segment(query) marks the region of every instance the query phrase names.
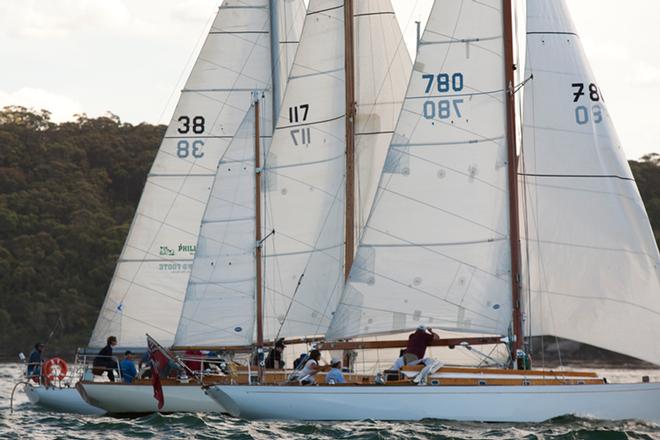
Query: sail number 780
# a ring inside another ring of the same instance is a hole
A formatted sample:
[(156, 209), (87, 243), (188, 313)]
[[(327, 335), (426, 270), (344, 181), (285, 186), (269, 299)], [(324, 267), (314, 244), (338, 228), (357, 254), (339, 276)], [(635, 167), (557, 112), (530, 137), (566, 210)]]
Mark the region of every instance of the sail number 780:
[[(451, 74), (447, 73), (429, 74), (423, 74), (422, 78), (425, 82), (425, 94), (430, 94), (436, 91), (440, 94), (463, 91), (464, 85), (464, 76), (461, 72)], [(429, 99), (424, 102), (422, 112), (425, 119), (434, 119), (437, 117), (440, 119), (448, 119), (452, 117), (461, 118), (462, 114), (460, 105), (465, 101), (461, 98), (454, 98), (450, 99)]]

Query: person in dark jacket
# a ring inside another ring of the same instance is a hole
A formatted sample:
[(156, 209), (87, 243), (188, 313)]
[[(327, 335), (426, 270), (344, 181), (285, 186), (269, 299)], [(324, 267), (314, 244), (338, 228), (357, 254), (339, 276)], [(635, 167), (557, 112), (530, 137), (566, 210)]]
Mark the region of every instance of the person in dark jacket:
[(117, 339), (114, 335), (107, 338), (107, 345), (98, 353), (93, 362), (93, 374), (98, 375), (102, 375), (104, 371), (107, 371), (109, 380), (113, 382), (115, 381), (114, 370), (118, 368), (116, 360), (113, 357), (113, 347), (117, 345)]
[(283, 361), (282, 356), (285, 346), (283, 337), (276, 342), (276, 343), (273, 349), (271, 349), (265, 361), (265, 368), (270, 369), (284, 369), (284, 359)]
[(39, 377), (41, 373), (41, 367), (43, 360), (42, 356), (44, 345), (43, 343), (35, 343), (34, 348), (30, 354), (28, 360), (27, 372), (27, 376), (31, 378), (34, 377)]

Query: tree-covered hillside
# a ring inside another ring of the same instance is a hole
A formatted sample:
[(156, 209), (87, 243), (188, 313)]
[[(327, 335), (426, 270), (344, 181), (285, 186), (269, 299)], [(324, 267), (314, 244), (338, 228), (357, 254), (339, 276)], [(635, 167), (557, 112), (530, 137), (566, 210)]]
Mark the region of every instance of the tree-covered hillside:
[[(114, 115), (92, 119), (81, 116), (74, 122), (55, 124), (50, 121), (48, 112), (33, 112), (17, 106), (0, 110), (0, 357), (13, 358), (18, 351), (28, 351), (34, 342), (49, 340), (48, 355), (68, 353), (87, 342), (110, 280), (149, 169), (166, 127), (145, 124), (135, 125), (123, 123)], [(651, 155), (631, 164), (650, 215), (656, 238), (660, 241), (660, 155)]]
[(49, 112), (31, 112), (19, 107), (10, 107), (0, 112), (0, 355), (14, 357), (18, 351), (27, 350), (38, 340), (46, 341), (54, 329), (48, 350), (51, 355), (60, 350), (67, 351), (86, 344), (109, 283), (142, 190), (147, 173), (153, 160), (165, 128), (146, 124), (134, 125), (123, 123), (114, 115), (92, 119), (82, 115), (74, 122), (55, 124), (49, 121)]

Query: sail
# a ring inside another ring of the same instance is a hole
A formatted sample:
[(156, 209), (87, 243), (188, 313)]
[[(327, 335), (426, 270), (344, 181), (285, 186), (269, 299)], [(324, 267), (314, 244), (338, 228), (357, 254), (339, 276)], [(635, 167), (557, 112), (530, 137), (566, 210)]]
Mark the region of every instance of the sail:
[[(228, 345), (247, 345), (252, 342), (255, 317), (255, 296), (256, 286), (255, 263), (255, 112), (253, 107), (248, 113), (220, 162), (209, 200), (204, 214), (197, 245), (197, 249), (175, 340), (175, 346), (208, 346), (216, 344), (219, 339)], [(264, 125), (268, 117), (263, 117), (260, 122)], [(263, 141), (271, 141), (268, 135)]]
[(354, 1), (355, 58), (356, 84), (355, 162), (356, 176), (356, 209), (355, 236), (359, 237), (369, 214), (387, 152), (398, 118), (405, 94), (412, 67), (411, 60), (390, 0)]
[(443, 329), (506, 335), (511, 319), (511, 298), (510, 248), (508, 235), (507, 148), (505, 129), (505, 82), (502, 7), (500, 0), (472, 2), (452, 0), (435, 3), (424, 31), (401, 113), (387, 156), (373, 206), (360, 242), (350, 277), (326, 337), (332, 339), (407, 331), (422, 323)]
[(90, 346), (103, 346), (108, 335), (118, 336), (120, 346), (143, 346), (145, 332), (167, 346), (173, 341), (195, 252), (199, 228), (219, 161), (250, 107), (252, 91), (269, 89), (271, 81), (270, 13), (268, 0), (227, 0), (221, 6), (186, 84), (151, 169), (131, 227), (90, 341)]
[(521, 195), (524, 211), (522, 219), (526, 269), (524, 280), (529, 293), (527, 326), (531, 335), (554, 335), (586, 343), (660, 364), (660, 325), (660, 257), (643, 204), (611, 120), (602, 92), (591, 70), (565, 3), (559, 0), (528, 0), (527, 75), (534, 78), (525, 86), (524, 146), (520, 167)]

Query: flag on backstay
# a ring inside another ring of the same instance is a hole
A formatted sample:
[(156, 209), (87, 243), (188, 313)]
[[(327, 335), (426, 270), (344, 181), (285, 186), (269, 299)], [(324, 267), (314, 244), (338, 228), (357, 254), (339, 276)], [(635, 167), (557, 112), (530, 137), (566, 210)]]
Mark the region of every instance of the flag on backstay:
[(151, 369), (152, 373), (151, 380), (154, 392), (154, 397), (158, 402), (158, 409), (160, 410), (164, 405), (164, 395), (161, 380), (161, 375), (167, 378), (170, 368), (170, 361), (175, 364), (179, 363), (168, 351), (147, 334), (147, 343), (150, 356)]

